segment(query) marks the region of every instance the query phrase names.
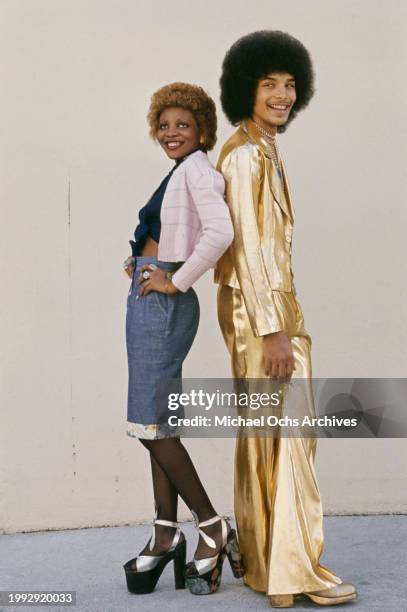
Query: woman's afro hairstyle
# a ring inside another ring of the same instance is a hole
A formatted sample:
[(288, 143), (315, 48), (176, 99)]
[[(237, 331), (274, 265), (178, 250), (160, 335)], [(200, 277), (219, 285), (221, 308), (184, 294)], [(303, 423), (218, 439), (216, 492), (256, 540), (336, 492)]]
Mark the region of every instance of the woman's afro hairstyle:
[(154, 140), (157, 136), (160, 115), (166, 108), (173, 107), (180, 107), (190, 111), (196, 120), (200, 133), (204, 136), (205, 140), (202, 149), (206, 151), (212, 149), (216, 142), (217, 119), (215, 103), (209, 95), (201, 87), (186, 83), (176, 82), (165, 86), (156, 91), (152, 96), (149, 110), (147, 118), (150, 129), (150, 135)]
[(279, 132), (285, 131), (286, 125), (295, 118), (298, 112), (307, 106), (314, 92), (314, 76), (311, 58), (307, 50), (302, 43), (289, 34), (276, 30), (264, 30), (254, 32), (240, 38), (234, 43), (225, 56), (222, 67), (222, 74), (220, 79), (222, 108), (227, 117), (232, 124), (236, 125), (244, 119), (252, 116), (258, 82), (272, 72), (286, 72), (294, 76), (296, 83), (296, 101), (291, 110), (287, 124), (278, 127)]

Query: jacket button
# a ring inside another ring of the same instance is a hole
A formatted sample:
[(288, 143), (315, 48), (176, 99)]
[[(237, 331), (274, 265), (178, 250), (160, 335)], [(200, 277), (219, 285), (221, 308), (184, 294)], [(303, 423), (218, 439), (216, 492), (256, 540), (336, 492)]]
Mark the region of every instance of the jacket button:
[(286, 234), (286, 241), (289, 243), (291, 243), (291, 236), (290, 234)]

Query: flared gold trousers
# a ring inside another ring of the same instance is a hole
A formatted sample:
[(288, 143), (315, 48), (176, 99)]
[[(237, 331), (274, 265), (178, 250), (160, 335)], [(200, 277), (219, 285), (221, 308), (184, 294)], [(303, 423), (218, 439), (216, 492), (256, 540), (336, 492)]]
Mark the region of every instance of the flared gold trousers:
[[(320, 590), (334, 586), (343, 581), (319, 563), (323, 548), (323, 516), (319, 490), (314, 469), (316, 438), (284, 437), (254, 437), (237, 437), (235, 451), (235, 473), (234, 488), (235, 514), (240, 544), (246, 569), (245, 583), (253, 589), (270, 594), (289, 594)], [(231, 356), (233, 376), (237, 378), (265, 378), (261, 337), (253, 336), (242, 295), (240, 290), (221, 284), (218, 291), (218, 315), (222, 333)], [(311, 339), (304, 327), (304, 321), (301, 309), (293, 293), (273, 291), (275, 302), (285, 323), (285, 329), (291, 340), (295, 359), (295, 377), (311, 380)], [(312, 390), (307, 396), (305, 411), (314, 416)]]

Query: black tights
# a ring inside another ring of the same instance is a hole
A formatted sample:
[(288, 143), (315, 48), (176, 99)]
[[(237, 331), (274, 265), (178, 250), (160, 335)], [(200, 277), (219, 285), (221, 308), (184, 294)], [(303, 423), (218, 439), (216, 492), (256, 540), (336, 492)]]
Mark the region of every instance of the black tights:
[[(201, 482), (189, 455), (179, 438), (166, 438), (157, 440), (140, 439), (141, 443), (149, 450), (151, 462), (155, 502), (157, 511), (157, 518), (172, 521), (177, 521), (177, 499), (179, 494), (188, 507), (196, 512), (200, 522), (213, 517), (216, 513)], [(152, 552), (146, 547), (142, 554), (158, 554), (167, 548), (174, 534), (174, 529), (156, 525), (156, 544)], [(200, 537), (196, 559), (215, 552), (208, 548)], [(213, 538), (219, 530), (220, 522), (213, 526), (204, 529)]]
[(142, 444), (149, 450), (151, 458), (154, 492), (158, 514), (157, 518), (176, 521), (177, 501), (178, 493), (189, 508), (196, 512), (200, 521), (207, 520), (216, 514), (214, 509), (201, 482), (189, 455), (179, 438), (166, 438), (157, 440), (149, 440), (141, 439)]

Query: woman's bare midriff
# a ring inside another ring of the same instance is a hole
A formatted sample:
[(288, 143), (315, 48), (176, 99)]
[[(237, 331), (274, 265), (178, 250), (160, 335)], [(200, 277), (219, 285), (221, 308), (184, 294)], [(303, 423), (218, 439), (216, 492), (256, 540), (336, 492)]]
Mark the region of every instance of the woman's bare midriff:
[(157, 256), (158, 252), (158, 243), (149, 236), (146, 241), (141, 253), (141, 256)]
[[(158, 253), (158, 243), (149, 236), (146, 241), (142, 250), (140, 256), (149, 256), (149, 257), (153, 256), (157, 257)], [(183, 262), (177, 262), (176, 266), (178, 266), (174, 269), (178, 269), (181, 266)]]

